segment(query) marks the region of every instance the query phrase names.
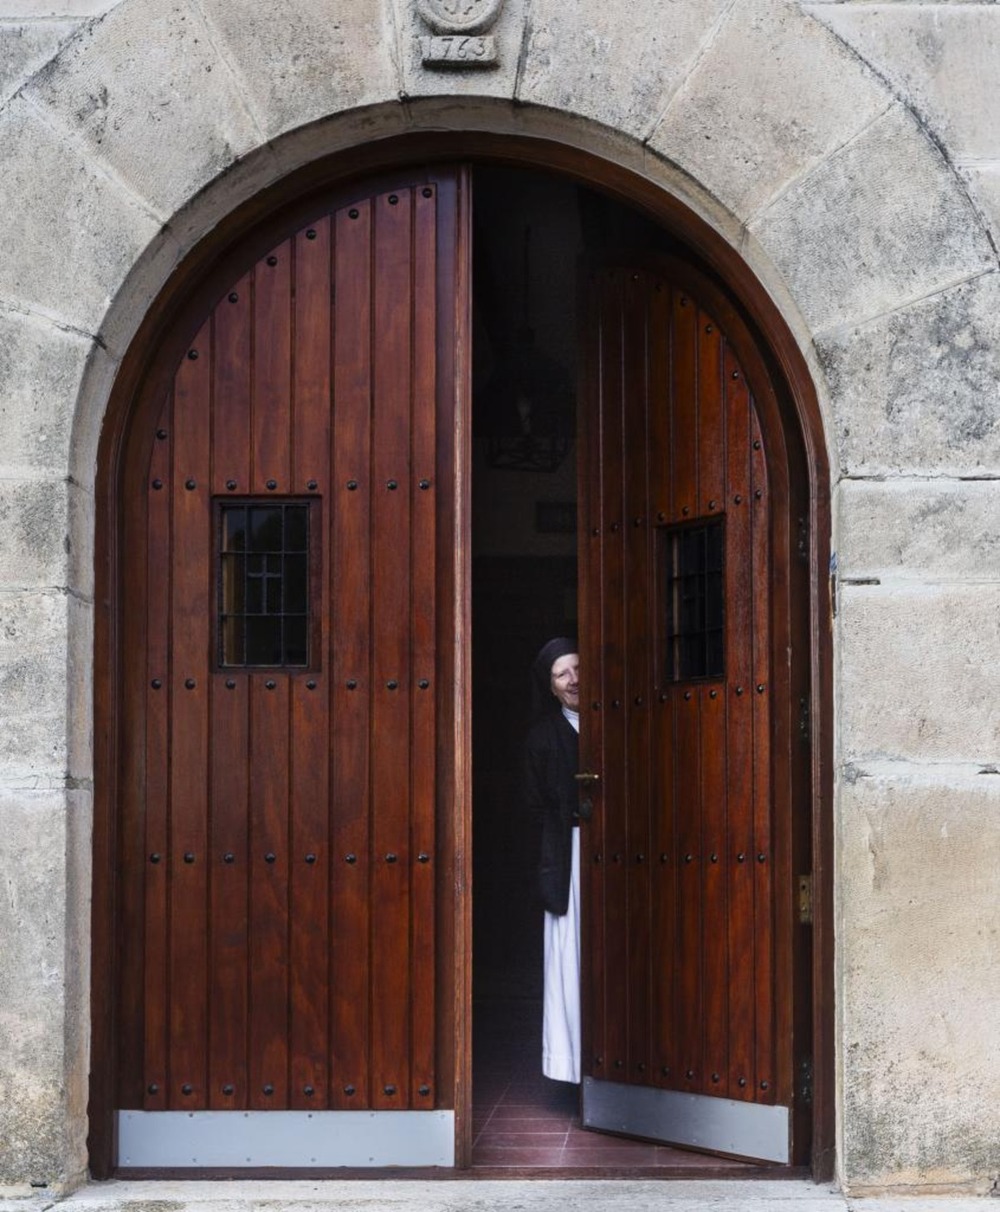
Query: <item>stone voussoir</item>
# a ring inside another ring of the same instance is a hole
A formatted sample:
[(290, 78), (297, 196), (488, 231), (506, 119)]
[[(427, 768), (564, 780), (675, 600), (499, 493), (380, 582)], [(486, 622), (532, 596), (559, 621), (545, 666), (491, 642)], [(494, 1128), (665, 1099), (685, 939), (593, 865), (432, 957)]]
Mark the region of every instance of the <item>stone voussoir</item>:
[[(18, 202), (0, 210), (0, 237), (6, 252), (0, 263), (0, 297), (28, 310), (35, 309), (85, 333), (97, 333), (110, 303), (133, 265), (160, 228), (156, 219), (95, 165), (52, 131), (35, 109), (18, 97), (0, 111), (0, 160), (4, 165), (4, 193)], [(66, 277), (66, 267), (73, 266), (72, 285)]]
[(297, 0), (293, 6), (265, 2), (249, 6), (241, 0), (193, 0), (208, 23), (222, 58), (230, 67), (249, 106), (256, 117), (264, 140), (335, 113), (399, 98), (400, 82), (394, 55), (392, 29), (384, 0)]
[(571, 7), (557, 0), (533, 0), (530, 28), (518, 90), (518, 100), (575, 112), (641, 138), (646, 136), (689, 71), (727, 6), (727, 0), (708, 0), (677, 7), (669, 23), (663, 23), (661, 0), (643, 0), (629, 5), (626, 15), (605, 0), (579, 0)]
[(55, 124), (72, 131), (96, 159), (110, 166), (120, 179), (157, 215), (170, 216), (183, 202), (261, 141), (231, 76), (219, 59), (197, 7), (184, 0), (126, 0), (104, 18), (88, 23), (58, 57), (39, 72), (25, 89), (26, 96), (52, 113)]
[(883, 74), (901, 97), (905, 96), (957, 159), (995, 156), (997, 148), (996, 133), (1000, 125), (1000, 92), (981, 84), (994, 73), (1000, 50), (1000, 24), (994, 4), (954, 4), (950, 6), (904, 3), (884, 3), (872, 5), (840, 4), (809, 6), (807, 10), (830, 28), (846, 44)]
[(0, 8), (0, 105), (6, 103), (36, 71), (52, 58), (74, 33), (80, 23), (73, 21), (36, 21), (25, 20), (10, 22), (4, 20)]
[(818, 335), (814, 344), (824, 373), (833, 414), (840, 469), (844, 475), (1000, 475), (1000, 273), (990, 272), (870, 321)]
[(980, 220), (957, 176), (908, 110), (896, 104), (848, 144), (837, 151), (783, 193), (753, 220), (750, 226), (762, 248), (777, 265), (814, 333), (870, 320), (996, 267), (996, 256)]
[[(891, 98), (884, 86), (796, 3), (780, 0), (766, 4), (736, 3), (665, 112), (658, 128), (651, 134), (650, 147), (683, 167), (716, 194), (725, 206), (748, 221), (776, 194), (857, 134), (890, 104)], [(741, 105), (740, 98), (754, 96), (753, 105)]]

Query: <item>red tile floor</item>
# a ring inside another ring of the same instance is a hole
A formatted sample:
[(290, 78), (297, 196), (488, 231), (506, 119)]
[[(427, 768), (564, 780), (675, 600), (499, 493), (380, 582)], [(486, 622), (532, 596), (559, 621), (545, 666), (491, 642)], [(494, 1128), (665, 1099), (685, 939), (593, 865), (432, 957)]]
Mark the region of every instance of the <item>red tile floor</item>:
[(552, 1170), (584, 1176), (643, 1176), (710, 1177), (752, 1175), (758, 1168), (748, 1164), (586, 1130), (579, 1125), (579, 1087), (543, 1078), (540, 1069), (541, 1039), (541, 1005), (533, 1000), (504, 1000), (477, 1004), (474, 1019), (474, 1053), (473, 1086), (474, 1124), (473, 1169), (477, 1171)]

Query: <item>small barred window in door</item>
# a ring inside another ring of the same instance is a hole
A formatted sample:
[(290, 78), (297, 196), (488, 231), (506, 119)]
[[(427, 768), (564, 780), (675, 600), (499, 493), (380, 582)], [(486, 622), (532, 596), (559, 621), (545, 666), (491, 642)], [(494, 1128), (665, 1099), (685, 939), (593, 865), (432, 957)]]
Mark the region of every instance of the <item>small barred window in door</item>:
[(724, 537), (723, 524), (721, 520), (697, 526), (667, 528), (661, 531), (660, 555), (665, 613), (664, 672), (667, 681), (721, 677), (724, 670), (724, 606), (723, 599)]
[(218, 557), (219, 663), (225, 667), (304, 667), (309, 665), (309, 503), (242, 502), (222, 505), (219, 512), (219, 548)]

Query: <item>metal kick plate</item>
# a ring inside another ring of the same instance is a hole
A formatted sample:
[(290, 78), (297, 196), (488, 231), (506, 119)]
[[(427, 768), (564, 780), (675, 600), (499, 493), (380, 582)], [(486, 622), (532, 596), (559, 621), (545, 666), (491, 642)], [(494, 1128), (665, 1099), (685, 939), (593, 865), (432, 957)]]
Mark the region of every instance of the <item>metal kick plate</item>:
[(703, 1095), (596, 1080), (588, 1077), (583, 1082), (583, 1125), (587, 1127), (750, 1159), (786, 1164), (791, 1161), (790, 1108), (762, 1105)]
[(340, 1111), (318, 1112), (292, 1111), (239, 1111), (163, 1112), (119, 1111), (119, 1166), (132, 1168), (255, 1167), (329, 1167), (454, 1166), (454, 1111)]

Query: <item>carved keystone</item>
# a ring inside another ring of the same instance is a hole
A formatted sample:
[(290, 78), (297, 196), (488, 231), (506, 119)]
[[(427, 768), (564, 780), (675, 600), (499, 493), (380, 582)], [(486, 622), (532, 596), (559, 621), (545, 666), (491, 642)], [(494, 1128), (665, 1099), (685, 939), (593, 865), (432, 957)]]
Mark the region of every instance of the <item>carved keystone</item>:
[(504, 0), (416, 0), (417, 12), (434, 35), (421, 37), (422, 61), (426, 66), (459, 68), (491, 66), (496, 63), (496, 40), (487, 33), (499, 16)]

